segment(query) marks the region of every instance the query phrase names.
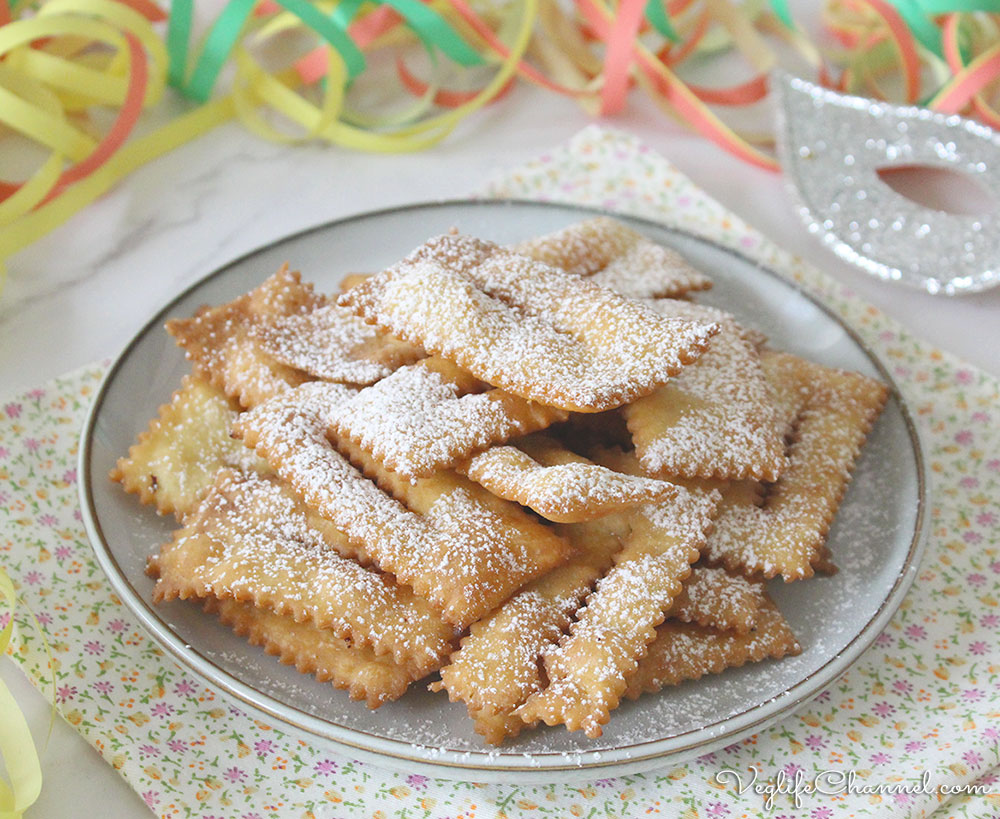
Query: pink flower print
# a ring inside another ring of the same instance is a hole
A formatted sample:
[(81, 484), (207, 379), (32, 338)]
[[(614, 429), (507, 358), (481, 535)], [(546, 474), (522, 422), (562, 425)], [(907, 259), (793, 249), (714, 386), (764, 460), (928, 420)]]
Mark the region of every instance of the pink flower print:
[(177, 739), (172, 739), (167, 742), (167, 746), (172, 752), (180, 754), (186, 751), (187, 747), (184, 741)]
[(228, 769), (223, 773), (223, 777), (234, 784), (246, 781), (247, 775), (244, 771), (235, 766)]
[(966, 476), (961, 479), (960, 484), (963, 488), (969, 489), (973, 489), (979, 486), (979, 482), (977, 478), (970, 476)]
[(999, 781), (1000, 781), (1000, 776), (994, 773), (988, 773), (981, 777), (979, 781), (981, 784), (988, 785), (992, 785)]
[(595, 784), (599, 787), (604, 788), (608, 787), (612, 787), (616, 784), (616, 780), (611, 778), (606, 778), (604, 779), (596, 780)]
[(968, 543), (973, 544), (979, 544), (982, 540), (982, 536), (977, 531), (968, 530), (963, 533), (963, 540)]
[(973, 439), (973, 433), (969, 430), (962, 430), (955, 435), (954, 438), (955, 442), (961, 445), (968, 445), (972, 443)]
[(174, 690), (175, 694), (183, 696), (189, 696), (195, 693), (196, 689), (194, 685), (187, 679), (183, 679), (175, 686)]
[(908, 753), (914, 753), (918, 752), (922, 750), (926, 747), (924, 742), (917, 740), (912, 740), (914, 741), (907, 742), (904, 748)]
[(253, 813), (248, 813), (243, 815), (240, 819), (262, 819), (261, 815), (255, 812)]
[(0, 615), (0, 631), (6, 628), (10, 622), (11, 616), (9, 612), (2, 612)]
[(962, 385), (968, 385), (974, 382), (973, 374), (968, 370), (961, 369), (956, 372), (955, 377), (956, 382)]
[(428, 781), (428, 777), (421, 775), (414, 774), (407, 777), (407, 783), (417, 790), (422, 790), (426, 789)]
[(72, 557), (73, 553), (73, 548), (64, 545), (59, 547), (55, 550), (55, 554), (58, 560), (66, 560)]
[(115, 633), (119, 633), (125, 630), (126, 624), (122, 619), (116, 618), (108, 623), (108, 627), (111, 631)]
[(831, 694), (829, 690), (825, 690), (816, 697), (815, 702), (818, 703), (824, 703), (829, 702), (831, 698)]
[(966, 702), (971, 703), (981, 701), (985, 695), (981, 689), (977, 688), (970, 688), (962, 691), (961, 698)]
[(72, 686), (62, 686), (57, 689), (57, 702), (64, 703), (71, 699), (75, 698), (78, 692), (77, 688)]
[(987, 460), (986, 467), (992, 471), (1000, 471), (1000, 458), (995, 458), (988, 461)]
[(825, 807), (814, 808), (810, 814), (811, 819), (830, 819), (833, 815), (832, 809)]
[(113, 685), (110, 681), (102, 680), (93, 685), (94, 690), (99, 694), (106, 696), (113, 690)]
[(175, 710), (173, 706), (165, 702), (158, 702), (151, 710), (152, 716), (163, 717), (170, 716)]
[(979, 573), (972, 573), (967, 576), (966, 580), (969, 584), (975, 586), (980, 586), (985, 583), (987, 578), (983, 575)]
[(886, 764), (891, 761), (891, 757), (885, 753), (879, 752), (871, 756), (871, 760), (874, 765), (879, 765)]
[(141, 797), (148, 807), (152, 810), (158, 804), (159, 800), (158, 794), (153, 791), (148, 791), (141, 794)]
[(10, 495), (6, 492), (0, 490), (0, 505), (7, 505), (10, 500)]
[(55, 526), (58, 520), (54, 515), (50, 514), (44, 514), (38, 518), (38, 522), (42, 525), (50, 528)]
[(0, 460), (5, 460), (10, 454), (10, 450), (5, 447), (0, 447)]
[(255, 750), (260, 757), (264, 757), (268, 754), (273, 752), (274, 748), (274, 743), (269, 740), (259, 740), (254, 745)]
[(715, 802), (707, 807), (706, 813), (712, 817), (721, 817), (728, 816), (730, 812), (729, 808), (721, 802)]
[(40, 446), (40, 442), (36, 439), (32, 438), (29, 438), (24, 440), (24, 445), (28, 452), (33, 453), (37, 451)]
[(907, 627), (904, 633), (913, 640), (921, 640), (927, 637), (927, 631), (921, 626), (914, 624)]
[(974, 768), (980, 766), (984, 760), (983, 756), (979, 753), (973, 750), (969, 750), (964, 753), (961, 758), (968, 765)]
[(991, 511), (986, 511), (978, 514), (975, 519), (977, 525), (985, 527), (995, 525), (998, 520), (997, 516)]
[(88, 641), (84, 646), (85, 652), (93, 657), (104, 653), (104, 645), (97, 641)]
[(893, 683), (892, 688), (896, 691), (902, 694), (907, 695), (911, 694), (913, 690), (913, 686), (908, 680), (898, 679)]
[(806, 737), (805, 742), (806, 746), (813, 750), (818, 750), (826, 747), (826, 742), (821, 735), (810, 735)]
[(903, 805), (907, 805), (911, 803), (912, 799), (910, 795), (905, 793), (896, 793), (892, 796), (898, 804)]
[(994, 628), (1000, 625), (1000, 615), (994, 614), (986, 614), (980, 620), (981, 626), (985, 628)]
[(875, 714), (883, 718), (887, 718), (896, 711), (896, 708), (888, 702), (883, 701), (876, 704), (872, 709)]
[(1000, 739), (1000, 730), (992, 726), (985, 729), (982, 733), (983, 737), (993, 741)]
[(337, 768), (337, 763), (328, 759), (324, 759), (316, 764), (314, 769), (317, 773), (327, 775), (332, 774)]
[(716, 759), (715, 753), (708, 753), (697, 758), (697, 762), (703, 765), (711, 765), (715, 763)]
[(33, 400), (37, 400), (45, 395), (45, 390), (41, 388), (35, 388), (31, 390), (25, 395), (30, 399)]
[(981, 411), (977, 411), (970, 417), (974, 422), (981, 423), (985, 423), (989, 422), (990, 418), (988, 414)]
[(9, 418), (19, 418), (22, 412), (22, 405), (17, 403), (11, 403), (5, 404), (4, 411)]
[(887, 647), (892, 644), (892, 639), (891, 635), (887, 632), (882, 632), (876, 639), (876, 644), (882, 647)]
[(77, 482), (77, 471), (74, 467), (65, 472), (62, 478), (63, 482), (70, 484), (73, 484)]
[(27, 584), (32, 585), (36, 585), (40, 583), (42, 579), (42, 575), (38, 572), (33, 570), (26, 574), (24, 579)]
[(794, 779), (795, 775), (799, 772), (805, 769), (794, 763), (789, 763), (782, 769), (788, 778)]
[(887, 330), (883, 330), (879, 335), (880, 341), (887, 342), (891, 341), (895, 338), (895, 334), (891, 331)]
[(981, 656), (987, 653), (988, 648), (986, 643), (982, 641), (976, 641), (969, 646), (970, 653), (977, 656)]
[(49, 626), (53, 621), (52, 616), (47, 612), (40, 612), (36, 617), (39, 624), (43, 626)]
[(149, 744), (145, 744), (139, 747), (140, 754), (143, 756), (152, 757), (158, 757), (161, 752), (157, 747)]

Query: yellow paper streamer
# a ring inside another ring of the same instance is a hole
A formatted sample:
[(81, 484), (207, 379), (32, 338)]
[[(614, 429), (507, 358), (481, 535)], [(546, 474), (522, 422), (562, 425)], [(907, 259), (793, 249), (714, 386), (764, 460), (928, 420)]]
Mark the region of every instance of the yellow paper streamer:
[[(32, 736), (25, 719), (7, 686), (0, 679), (0, 751), (10, 782), (0, 779), (0, 819), (20, 819), (25, 811), (36, 801), (41, 791), (42, 777), (40, 764)], [(13, 583), (4, 571), (0, 568), (0, 597), (6, 601), (10, 619), (0, 634), (0, 656), (5, 655), (13, 631), (13, 613), (17, 598)]]

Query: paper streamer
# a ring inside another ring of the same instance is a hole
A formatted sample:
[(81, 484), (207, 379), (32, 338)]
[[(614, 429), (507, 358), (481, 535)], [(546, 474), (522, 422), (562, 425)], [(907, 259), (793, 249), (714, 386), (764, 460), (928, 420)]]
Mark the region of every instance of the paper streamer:
[[(0, 779), (0, 819), (20, 819), (24, 811), (36, 801), (41, 792), (42, 778), (40, 765), (33, 739), (25, 719), (7, 686), (0, 679), (0, 753), (10, 782)], [(0, 568), (0, 597), (6, 604), (7, 623), (0, 631), (0, 657), (5, 656), (12, 635), (14, 606), (17, 598), (12, 582), (4, 571)]]
[[(419, 151), (446, 137), (463, 118), (512, 92), (520, 79), (573, 98), (595, 116), (622, 112), (636, 88), (649, 95), (665, 112), (743, 160), (767, 170), (778, 170), (770, 132), (757, 133), (727, 125), (724, 110), (754, 105), (769, 95), (768, 74), (778, 63), (777, 41), (794, 48), (802, 62), (791, 69), (831, 88), (882, 100), (920, 103), (943, 112), (964, 114), (1000, 128), (1000, 0), (827, 0), (822, 21), (842, 47), (836, 51), (817, 47), (797, 26), (786, 0), (579, 0), (569, 5), (552, 0), (385, 0), (229, 0), (201, 36), (195, 33), (194, 0), (172, 0), (169, 17), (151, 0), (0, 0), (0, 139), (28, 139), (47, 154), (25, 179), (0, 182), (0, 262), (50, 231), (139, 166), (235, 116), (263, 138), (289, 143), (320, 140), (357, 151)], [(401, 105), (391, 111), (358, 109), (353, 89), (368, 70), (372, 54), (391, 49)], [(684, 80), (687, 61), (711, 59), (734, 50), (743, 58), (749, 72), (725, 87), (711, 88)], [(167, 84), (199, 106), (159, 130), (138, 138), (133, 135), (144, 110), (158, 103)], [(312, 44), (275, 62), (274, 38), (291, 31)], [(110, 127), (98, 130), (94, 113), (110, 107), (115, 113)], [(219, 87), (226, 66), (235, 69), (226, 88)]]

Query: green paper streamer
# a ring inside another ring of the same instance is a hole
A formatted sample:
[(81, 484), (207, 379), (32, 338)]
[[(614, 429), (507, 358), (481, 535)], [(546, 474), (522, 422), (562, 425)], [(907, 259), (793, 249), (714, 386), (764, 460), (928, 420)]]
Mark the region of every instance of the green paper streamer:
[(786, 0), (770, 0), (771, 7), (775, 14), (784, 25), (790, 29), (795, 29), (796, 27)]
[(185, 82), (188, 57), (188, 44), (192, 27), (193, 13), (193, 0), (173, 0), (167, 24), (166, 45), (169, 57), (167, 80), (168, 84), (181, 90)]
[(485, 64), (483, 58), (462, 39), (451, 25), (437, 12), (417, 0), (386, 0), (386, 4), (390, 6), (408, 22), (416, 35), (427, 45), (434, 45), (450, 58), (461, 65), (467, 67)]
[(918, 42), (929, 51), (939, 57), (943, 58), (942, 36), (941, 31), (924, 10), (918, 0), (894, 0), (893, 4), (898, 11)]
[(645, 9), (645, 17), (655, 30), (671, 42), (677, 43), (682, 40), (674, 28), (665, 9), (665, 0), (649, 0)]

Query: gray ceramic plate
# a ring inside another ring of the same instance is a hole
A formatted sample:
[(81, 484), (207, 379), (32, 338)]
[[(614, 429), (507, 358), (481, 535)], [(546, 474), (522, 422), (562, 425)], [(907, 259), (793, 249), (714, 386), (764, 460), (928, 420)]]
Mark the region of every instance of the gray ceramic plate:
[[(914, 426), (897, 392), (873, 431), (830, 536), (831, 551), (842, 570), (835, 576), (788, 584), (773, 581), (770, 588), (805, 649), (799, 657), (749, 665), (622, 704), (598, 741), (554, 727), (531, 731), (497, 751), (483, 747), (462, 707), (416, 686), (399, 701), (371, 712), (342, 693), (282, 665), (249, 645), (189, 603), (151, 606), (152, 581), (142, 572), (148, 556), (169, 537), (174, 521), (158, 517), (107, 479), (109, 469), (169, 397), (189, 367), (162, 327), (166, 317), (190, 315), (200, 304), (224, 302), (256, 285), (287, 260), (322, 289), (333, 290), (344, 273), (381, 269), (429, 237), (452, 228), (505, 243), (557, 229), (588, 215), (583, 209), (539, 203), (470, 201), (420, 205), (357, 216), (300, 233), (250, 254), (213, 273), (166, 305), (121, 353), (100, 390), (84, 432), (80, 469), (84, 516), (97, 556), (118, 594), (171, 657), (266, 719), (296, 727), (315, 745), (331, 746), (356, 757), (439, 776), (482, 781), (594, 777), (646, 770), (710, 750), (759, 730), (822, 691), (860, 655), (886, 624), (915, 576), (924, 518), (924, 470)], [(768, 334), (774, 345), (827, 364), (853, 369), (891, 381), (885, 367), (840, 321), (785, 280), (730, 250), (649, 222), (626, 220), (653, 239), (675, 247), (714, 278), (716, 286), (703, 300), (725, 308)]]

